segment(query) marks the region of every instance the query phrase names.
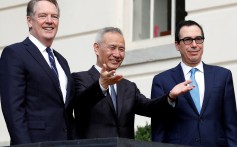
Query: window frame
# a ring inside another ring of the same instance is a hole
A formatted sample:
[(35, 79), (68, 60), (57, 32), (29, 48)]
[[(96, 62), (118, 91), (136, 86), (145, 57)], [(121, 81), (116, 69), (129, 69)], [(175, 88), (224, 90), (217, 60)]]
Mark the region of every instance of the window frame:
[(151, 4), (150, 15), (151, 13), (150, 20), (150, 38), (142, 40), (134, 41), (133, 40), (133, 1), (124, 0), (124, 11), (125, 9), (124, 18), (124, 34), (126, 41), (126, 45), (128, 50), (132, 50), (142, 48), (170, 44), (174, 42), (174, 38), (175, 22), (176, 15), (175, 14), (176, 4), (176, 0), (171, 0), (171, 33), (170, 35), (155, 37), (154, 39), (153, 34), (153, 29), (154, 18), (153, 20), (154, 14), (154, 1), (156, 0), (151, 0)]

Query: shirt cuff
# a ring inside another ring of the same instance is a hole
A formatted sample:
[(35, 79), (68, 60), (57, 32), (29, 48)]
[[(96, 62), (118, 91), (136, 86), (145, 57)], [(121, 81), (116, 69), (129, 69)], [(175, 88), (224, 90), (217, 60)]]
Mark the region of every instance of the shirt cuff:
[(103, 94), (106, 96), (107, 96), (107, 92), (108, 88), (106, 89), (99, 83), (101, 89)]
[(175, 101), (172, 101), (167, 97), (169, 105), (172, 105), (170, 106), (175, 107)]

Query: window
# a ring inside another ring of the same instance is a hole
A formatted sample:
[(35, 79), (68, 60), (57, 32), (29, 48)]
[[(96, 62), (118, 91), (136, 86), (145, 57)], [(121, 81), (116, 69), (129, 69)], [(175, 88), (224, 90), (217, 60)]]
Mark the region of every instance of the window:
[[(164, 36), (171, 35), (172, 29), (175, 27), (172, 27), (172, 21), (176, 20), (175, 21), (174, 25), (179, 21), (184, 19), (187, 14), (185, 11), (185, 0), (178, 0), (176, 4), (174, 0), (133, 0), (133, 22), (132, 29), (133, 27), (132, 34), (132, 41), (136, 41), (148, 39), (151, 39)], [(171, 7), (175, 7), (174, 9)]]

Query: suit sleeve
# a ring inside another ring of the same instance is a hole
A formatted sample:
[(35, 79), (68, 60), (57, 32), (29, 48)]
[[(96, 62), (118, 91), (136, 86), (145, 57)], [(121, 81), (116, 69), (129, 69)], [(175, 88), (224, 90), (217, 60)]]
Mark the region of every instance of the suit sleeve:
[(234, 89), (233, 84), (232, 75), (230, 71), (229, 70), (228, 74), (225, 87), (226, 87), (225, 91), (224, 104), (224, 117), (225, 131), (228, 144), (228, 146), (232, 147), (237, 146), (237, 118), (236, 105)]
[[(75, 96), (76, 102), (76, 107), (80, 109), (88, 109), (95, 105), (96, 103), (105, 97), (105, 96), (102, 91), (99, 84), (99, 81), (94, 81), (90, 78), (89, 78), (87, 73), (83, 72), (81, 73), (74, 73), (72, 74), (74, 79), (76, 92)], [(92, 98), (94, 99), (89, 99)]]
[(0, 66), (0, 78), (1, 102), (3, 114), (6, 122), (11, 139), (11, 140), (14, 144), (18, 144), (27, 143), (31, 142), (27, 127), (27, 121), (25, 115), (26, 115), (25, 110), (25, 105), (28, 105), (25, 102), (26, 79), (26, 71), (24, 71), (24, 67), (22, 62), (23, 62), (19, 56), (12, 48), (8, 47), (3, 50), (1, 57)]
[[(129, 89), (134, 89), (135, 91), (135, 98), (136, 96), (135, 105), (135, 112), (136, 114), (148, 117), (164, 115), (168, 115), (173, 109), (173, 107), (168, 103), (168, 99), (167, 97), (168, 93), (162, 93), (155, 99), (146, 98), (142, 93), (141, 94), (135, 83), (131, 83), (134, 85), (132, 86), (130, 86)], [(129, 96), (130, 95), (126, 96), (129, 97)]]
[(149, 117), (154, 116), (156, 116), (167, 112), (168, 108), (169, 108), (173, 107), (169, 105), (167, 98), (167, 94), (164, 94), (160, 96), (156, 99), (151, 99), (147, 98), (142, 94), (140, 92), (136, 87), (136, 105), (135, 109), (136, 113), (137, 114)]
[[(163, 113), (159, 114), (161, 115), (153, 116), (151, 118), (151, 125), (152, 141), (160, 142), (164, 142), (165, 134), (165, 120), (168, 119), (166, 118), (171, 116)], [(158, 82), (162, 80), (158, 78), (160, 77), (155, 76), (153, 80), (151, 94), (151, 99), (159, 99), (159, 97), (165, 94), (165, 92), (163, 88), (161, 83)]]

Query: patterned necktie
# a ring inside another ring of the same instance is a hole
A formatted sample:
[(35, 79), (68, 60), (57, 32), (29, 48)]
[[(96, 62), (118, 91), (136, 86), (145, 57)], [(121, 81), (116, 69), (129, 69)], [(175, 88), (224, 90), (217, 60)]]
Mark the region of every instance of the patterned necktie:
[(114, 87), (114, 85), (110, 85), (111, 92), (110, 96), (111, 94), (112, 101), (116, 112), (116, 101), (117, 97)]
[(192, 83), (191, 84), (195, 86), (190, 92), (191, 95), (194, 102), (199, 113), (200, 113), (200, 108), (201, 110), (200, 105), (200, 99), (199, 88), (197, 83), (195, 79), (195, 74), (198, 69), (197, 68), (193, 68), (189, 71), (191, 71), (191, 75), (190, 78), (192, 81)]
[(54, 75), (58, 78), (58, 72), (56, 66), (54, 57), (51, 49), (47, 47), (46, 50), (48, 54), (49, 59), (51, 67), (51, 68), (53, 71)]

